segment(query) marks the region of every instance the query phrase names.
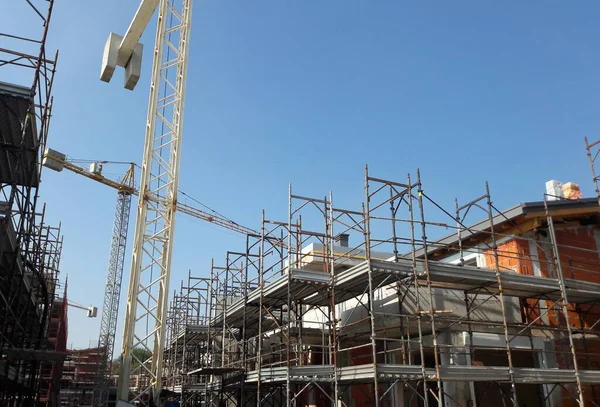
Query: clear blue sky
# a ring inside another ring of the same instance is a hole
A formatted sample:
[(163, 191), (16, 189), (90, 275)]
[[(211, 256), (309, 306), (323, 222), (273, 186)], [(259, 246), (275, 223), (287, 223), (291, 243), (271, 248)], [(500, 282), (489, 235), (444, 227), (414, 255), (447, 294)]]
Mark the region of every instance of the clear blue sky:
[[(600, 58), (598, 50), (600, 5), (593, 1), (570, 3), (551, 1), (514, 2), (290, 1), (195, 1), (191, 40), (180, 189), (242, 224), (258, 229), (263, 207), (272, 218), (285, 219), (288, 181), (302, 195), (322, 197), (331, 189), (337, 204), (358, 209), (363, 199), (363, 166), (368, 162), (374, 176), (404, 180), (406, 173), (421, 167), (427, 192), (450, 208), (455, 197), (465, 201), (482, 194), (484, 181), (489, 180), (496, 205), (503, 208), (525, 201), (541, 200), (546, 179), (580, 182), (585, 196), (593, 193), (582, 137), (600, 138)], [(143, 74), (135, 92), (124, 91), (119, 70), (110, 85), (99, 81), (100, 58), (109, 31), (123, 34), (138, 4), (135, 0), (79, 1), (57, 0), (47, 46), (61, 51), (55, 85), (55, 101), (49, 146), (73, 157), (104, 160), (141, 161), (154, 29), (154, 22), (142, 39), (145, 46)], [(41, 192), (51, 222), (62, 222), (65, 239), (62, 261), (62, 276), (69, 275), (69, 296), (79, 303), (101, 306), (116, 194), (108, 188), (72, 174), (45, 172)], [(206, 275), (212, 256), (222, 260), (227, 249), (240, 250), (243, 238), (199, 221), (178, 217), (172, 286), (174, 290), (190, 268), (196, 275)], [(75, 308), (69, 312), (70, 324), (69, 342), (75, 347), (85, 347), (98, 336), (99, 319), (89, 320)], [(22, 10), (12, 0), (2, 5), (2, 31), (23, 33)], [(122, 168), (108, 169), (118, 175)], [(129, 273), (129, 253), (125, 273)]]

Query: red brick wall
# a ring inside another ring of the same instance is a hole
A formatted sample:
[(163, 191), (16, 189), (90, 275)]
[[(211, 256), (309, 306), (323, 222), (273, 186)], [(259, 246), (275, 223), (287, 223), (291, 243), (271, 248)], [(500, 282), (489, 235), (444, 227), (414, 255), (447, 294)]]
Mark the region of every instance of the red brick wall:
[(574, 247), (560, 247), (559, 251), (564, 277), (586, 281), (600, 282), (600, 266), (595, 237), (594, 233), (594, 229), (586, 227), (580, 227), (556, 231), (557, 244), (561, 245)]
[[(559, 256), (564, 277), (585, 281), (600, 283), (600, 263), (597, 250), (596, 241), (593, 227), (573, 227), (556, 231), (556, 239), (559, 246)], [(528, 240), (515, 238), (503, 243), (498, 246), (498, 264), (501, 270), (511, 270), (520, 274), (533, 275), (533, 266)], [(591, 327), (600, 318), (600, 307), (594, 307), (586, 305), (575, 306), (574, 304), (569, 304), (569, 321), (572, 327), (580, 327), (582, 318), (584, 327)], [(556, 275), (556, 270), (550, 249), (547, 251), (541, 250), (539, 241), (536, 254), (539, 260), (540, 272), (543, 277), (552, 277)], [(545, 310), (540, 310), (538, 301), (527, 299), (523, 304), (523, 313), (528, 323), (534, 320)], [(495, 268), (495, 261), (492, 250), (488, 250), (483, 253), (486, 267)], [(559, 320), (557, 313), (551, 311), (547, 313), (549, 322), (554, 325), (564, 324), (565, 320)]]
[[(499, 245), (497, 250), (498, 256), (498, 265), (501, 271), (513, 271), (519, 274), (528, 275), (534, 275), (533, 264), (529, 248), (529, 241), (522, 239), (514, 238)], [(534, 321), (537, 325), (543, 322), (537, 318), (545, 311), (540, 309), (539, 302), (534, 299), (524, 299), (522, 302), (522, 311), (524, 318), (524, 322), (530, 323)], [(490, 249), (484, 252), (484, 265), (489, 268), (494, 269), (496, 265), (495, 257), (492, 249)]]
[[(355, 385), (351, 387), (351, 395), (356, 407), (364, 407), (373, 405), (373, 396), (369, 397), (370, 392), (372, 395), (372, 386), (367, 384), (361, 384), (359, 385)], [(366, 346), (350, 350), (351, 365), (355, 365), (372, 364), (372, 350), (371, 346)]]
[[(374, 393), (372, 384), (359, 384), (351, 386), (351, 397), (356, 407), (369, 407), (374, 405)], [(372, 355), (372, 349), (371, 345), (353, 349), (349, 351), (350, 353), (351, 365), (357, 365), (372, 364), (373, 360)], [(380, 405), (389, 406), (392, 401), (388, 393), (383, 399)], [(380, 385), (378, 386), (380, 398), (385, 391), (387, 387)]]
[[(600, 260), (594, 232), (594, 228), (581, 226), (562, 229), (556, 231), (556, 240), (559, 247), (558, 252), (564, 277), (581, 281), (600, 283)], [(533, 264), (528, 240), (515, 238), (498, 246), (498, 264), (501, 270), (512, 270), (520, 274), (533, 275)], [(568, 304), (568, 314), (569, 324), (573, 327), (581, 327), (590, 328), (595, 325), (595, 329), (600, 329), (600, 307), (583, 304)], [(576, 339), (575, 347), (579, 369), (600, 370), (600, 341)], [(539, 260), (540, 274), (545, 277), (554, 277), (557, 271), (550, 248), (545, 251), (540, 248), (541, 242), (538, 241), (537, 256)], [(562, 343), (556, 342), (556, 357), (558, 366), (562, 368), (572, 368), (573, 364), (571, 355), (566, 338)], [(541, 309), (537, 300), (527, 299), (522, 301), (523, 313), (526, 323), (536, 320), (546, 309)], [(600, 399), (600, 386), (586, 386), (582, 388), (586, 404)], [(546, 314), (549, 325), (563, 325), (566, 323), (562, 314), (550, 310)], [(577, 406), (577, 402), (573, 398), (573, 394), (562, 389), (563, 406)], [(493, 252), (489, 250), (484, 253), (485, 265), (490, 268), (496, 267)], [(539, 319), (536, 323), (541, 324)]]

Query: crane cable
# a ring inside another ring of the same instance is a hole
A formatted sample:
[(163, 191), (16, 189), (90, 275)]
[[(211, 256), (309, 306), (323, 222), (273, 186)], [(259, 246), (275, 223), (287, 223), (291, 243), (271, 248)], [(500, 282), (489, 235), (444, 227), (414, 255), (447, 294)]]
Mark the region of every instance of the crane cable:
[[(137, 169), (141, 170), (141, 166), (133, 162), (123, 161), (96, 160), (83, 159), (79, 159), (73, 158), (68, 157), (68, 162), (75, 164), (89, 164), (94, 163), (107, 164), (134, 165)], [(214, 214), (232, 223), (237, 225), (238, 223), (198, 200), (181, 190), (178, 191), (178, 192)]]

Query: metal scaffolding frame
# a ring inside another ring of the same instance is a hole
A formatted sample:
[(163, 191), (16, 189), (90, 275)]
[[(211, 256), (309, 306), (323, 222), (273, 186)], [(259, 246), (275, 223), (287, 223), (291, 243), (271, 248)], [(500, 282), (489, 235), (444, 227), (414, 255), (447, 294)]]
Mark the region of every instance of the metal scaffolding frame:
[(41, 170), (41, 159), (47, 139), (52, 107), (52, 87), (58, 53), (49, 56), (46, 51), (46, 43), (53, 5), (53, 0), (32, 0), (21, 2), (28, 21), (23, 21), (21, 27), (39, 27), (42, 36), (34, 38), (16, 33), (0, 33), (4, 46), (0, 50), (0, 69), (6, 76), (21, 79), (24, 83), (0, 83), (0, 276), (0, 347), (4, 356), (0, 364), (0, 401), (4, 402), (40, 400), (47, 396), (44, 392), (45, 380), (40, 380), (41, 368), (52, 365), (57, 357), (48, 341), (49, 318), (55, 295), (62, 240), (59, 229), (44, 225), (44, 211), (36, 213)]
[(2, 296), (13, 307), (2, 310), (11, 312), (21, 324), (9, 325), (10, 320), (5, 320), (0, 333), (3, 339), (11, 338), (12, 342), (4, 342), (2, 348), (5, 358), (0, 376), (0, 401), (4, 402), (21, 401), (25, 402), (38, 401), (44, 403), (57, 403), (63, 361), (66, 354), (67, 329), (66, 324), (66, 284), (63, 297), (59, 298), (60, 285), (58, 280), (63, 242), (61, 226), (55, 227), (45, 223), (45, 204), (40, 212), (35, 215), (30, 243), (31, 260), (22, 259), (25, 266), (20, 275), (3, 274), (12, 285), (12, 290), (5, 290)]
[[(60, 285), (58, 280), (63, 242), (63, 236), (61, 232), (61, 225), (55, 227), (44, 224), (45, 206), (39, 217), (38, 221), (34, 226), (36, 233), (36, 238), (33, 250), (37, 257), (36, 266), (44, 274), (45, 288), (40, 285), (37, 303), (46, 304), (46, 294), (48, 298), (44, 319), (42, 339), (39, 350), (47, 352), (47, 357), (42, 358), (37, 379), (37, 388), (39, 402), (53, 404), (60, 402), (58, 398), (62, 373), (63, 359), (66, 355), (67, 335), (67, 286), (65, 282), (63, 293), (59, 293)], [(51, 355), (60, 357), (48, 357)]]
[[(309, 198), (289, 193), (287, 221), (269, 220), (263, 212), (260, 236), (248, 235), (245, 251), (227, 253), (223, 268), (212, 264), (210, 278), (201, 279), (208, 289), (202, 328), (200, 353), (179, 351), (180, 359), (170, 358), (180, 377), (194, 377), (202, 386), (193, 398), (181, 397), (182, 405), (283, 406), (347, 406), (354, 405), (397, 406), (484, 406), (494, 402), (517, 406), (525, 404), (557, 407), (568, 399), (580, 406), (597, 405), (600, 376), (600, 284), (593, 279), (600, 271), (597, 249), (573, 241), (572, 233), (592, 233), (599, 220), (598, 205), (588, 200), (581, 203), (585, 219), (579, 223), (563, 209), (572, 201), (545, 201), (531, 204), (531, 216), (516, 224), (511, 217), (517, 210), (501, 211), (495, 207), (487, 183), (483, 196), (446, 211), (424, 188), (419, 171), (403, 183), (374, 177), (365, 169), (365, 202), (360, 210), (336, 209), (331, 192), (323, 198)], [(170, 316), (180, 312), (190, 297), (183, 288), (175, 297)], [(188, 332), (193, 326), (180, 318), (172, 332)], [(178, 349), (177, 340), (192, 336), (170, 336), (168, 350)]]
[(165, 364), (165, 388), (182, 395), (182, 404), (191, 405), (197, 405), (204, 396), (205, 392), (205, 378), (198, 376), (187, 376), (187, 372), (203, 367), (209, 366), (208, 353), (208, 326), (210, 283), (210, 279), (192, 277), (191, 271), (188, 275), (187, 284), (182, 283), (179, 292), (175, 292), (170, 306), (167, 320), (166, 343), (164, 356)]

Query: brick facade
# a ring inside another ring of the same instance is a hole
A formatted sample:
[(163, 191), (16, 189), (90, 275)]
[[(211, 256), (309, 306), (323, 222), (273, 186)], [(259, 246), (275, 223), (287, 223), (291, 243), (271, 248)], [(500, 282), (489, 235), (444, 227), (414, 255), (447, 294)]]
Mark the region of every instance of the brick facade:
[[(592, 226), (573, 225), (558, 229), (555, 234), (562, 273), (565, 278), (600, 283), (600, 254), (598, 250), (600, 240), (599, 229)], [(515, 237), (498, 244), (498, 266), (502, 271), (511, 270), (520, 274), (539, 275), (552, 278), (556, 276), (553, 255), (546, 231), (533, 234), (526, 239)], [(561, 313), (546, 309), (558, 304), (532, 299), (521, 300), (524, 323), (547, 324), (554, 326), (564, 326), (566, 322)], [(581, 369), (600, 369), (600, 341), (594, 338), (582, 338), (574, 340), (578, 366)], [(600, 306), (580, 304), (568, 304), (568, 319), (572, 328), (593, 328), (600, 325)], [(573, 362), (566, 338), (562, 340), (556, 340), (556, 356), (557, 368), (573, 369)], [(596, 386), (583, 386), (586, 403), (600, 400), (600, 388)], [(496, 265), (495, 258), (491, 249), (484, 252), (484, 266), (493, 269)], [(577, 403), (567, 391), (563, 390), (563, 406), (576, 406)], [(535, 240), (535, 251), (532, 253), (530, 240), (533, 236)]]

